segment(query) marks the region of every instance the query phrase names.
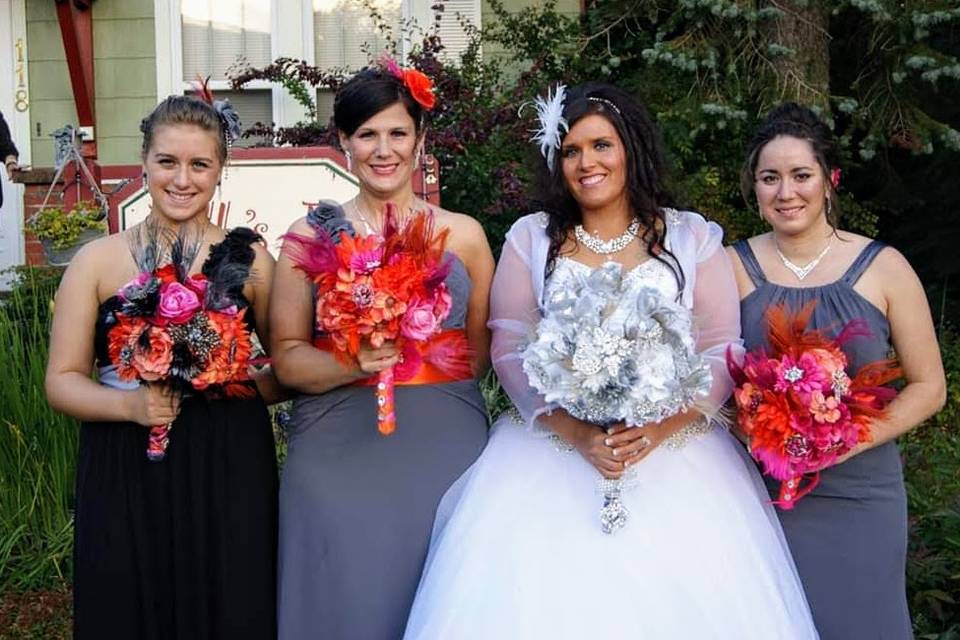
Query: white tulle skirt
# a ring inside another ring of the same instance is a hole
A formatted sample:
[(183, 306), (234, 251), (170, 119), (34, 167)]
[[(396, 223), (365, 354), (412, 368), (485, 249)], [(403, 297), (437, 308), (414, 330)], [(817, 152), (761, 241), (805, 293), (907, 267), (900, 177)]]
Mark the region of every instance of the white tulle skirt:
[(430, 552), (406, 631), (407, 640), (544, 640), (604, 638), (764, 640), (817, 638), (806, 599), (776, 517), (755, 468), (729, 433), (717, 427), (675, 451), (662, 445), (637, 466), (636, 482), (622, 497), (630, 513), (627, 526), (612, 534), (602, 533), (597, 515), (603, 500), (597, 489), (598, 473), (577, 452), (561, 453), (552, 441), (503, 419), (496, 424), (484, 453), (446, 495), (439, 510)]

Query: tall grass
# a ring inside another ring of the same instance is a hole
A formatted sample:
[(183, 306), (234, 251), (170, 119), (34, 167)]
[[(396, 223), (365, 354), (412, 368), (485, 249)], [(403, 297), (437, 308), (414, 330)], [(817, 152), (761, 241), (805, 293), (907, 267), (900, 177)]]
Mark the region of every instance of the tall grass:
[(42, 387), (47, 356), (50, 310), (57, 280), (48, 273), (24, 270), (19, 273), (19, 284), (0, 301), (0, 591), (44, 588), (68, 576), (72, 541), (72, 500), (78, 430), (75, 421), (55, 413), (47, 404)]

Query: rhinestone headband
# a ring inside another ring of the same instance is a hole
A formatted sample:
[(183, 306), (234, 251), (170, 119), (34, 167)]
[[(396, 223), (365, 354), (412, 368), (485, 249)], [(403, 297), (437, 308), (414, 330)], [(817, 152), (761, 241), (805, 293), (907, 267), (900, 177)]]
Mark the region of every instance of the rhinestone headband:
[(623, 116), (622, 115), (620, 109), (611, 101), (607, 99), (601, 97), (591, 96), (586, 98), (589, 101), (601, 104), (608, 107), (619, 115)]

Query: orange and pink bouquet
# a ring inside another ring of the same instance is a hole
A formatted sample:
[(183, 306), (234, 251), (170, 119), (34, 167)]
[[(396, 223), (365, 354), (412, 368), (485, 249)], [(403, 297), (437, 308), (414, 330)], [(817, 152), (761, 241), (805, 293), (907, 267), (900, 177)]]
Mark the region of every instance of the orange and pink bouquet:
[(442, 331), (442, 324), (449, 314), (452, 300), (444, 281), (451, 267), (444, 250), (448, 230), (435, 231), (432, 214), (418, 213), (401, 228), (396, 224), (393, 207), (387, 206), (383, 236), (356, 237), (346, 230), (334, 235), (319, 232), (315, 238), (287, 233), (285, 249), (289, 251), (295, 263), (316, 285), (316, 328), (319, 335), (317, 347), (330, 349), (343, 362), (354, 362), (363, 342), (377, 348), (392, 341), (402, 353), (400, 363), (379, 373), (377, 377), (363, 383), (375, 384), (378, 407), (378, 430), (386, 436), (396, 428), (394, 389), (396, 383), (437, 382), (470, 377), (470, 351), (463, 331)]
[(847, 373), (848, 360), (841, 347), (851, 340), (872, 335), (865, 321), (855, 320), (845, 325), (834, 339), (827, 338), (823, 332), (807, 329), (815, 304), (811, 303), (794, 315), (782, 306), (773, 306), (767, 311), (769, 351), (762, 349), (746, 354), (742, 366), (736, 363), (728, 352), (728, 366), (736, 386), (734, 396), (738, 411), (737, 422), (748, 438), (751, 453), (763, 466), (765, 473), (782, 482), (776, 505), (788, 510), (819, 483), (819, 473), (860, 444), (871, 440), (870, 423), (883, 416), (896, 391), (885, 385), (902, 375), (894, 360), (880, 361), (863, 366), (852, 378)]
[[(169, 264), (152, 271), (145, 271), (119, 289), (120, 308), (109, 316), (108, 354), (120, 381), (170, 384), (180, 394), (196, 391), (212, 392), (230, 397), (252, 397), (255, 393), (251, 387), (248, 366), (251, 362), (251, 335), (244, 319), (247, 308), (238, 308), (221, 282), (212, 283), (204, 274), (185, 275), (179, 267)], [(158, 461), (165, 457), (171, 424), (151, 426), (147, 451), (149, 460)]]

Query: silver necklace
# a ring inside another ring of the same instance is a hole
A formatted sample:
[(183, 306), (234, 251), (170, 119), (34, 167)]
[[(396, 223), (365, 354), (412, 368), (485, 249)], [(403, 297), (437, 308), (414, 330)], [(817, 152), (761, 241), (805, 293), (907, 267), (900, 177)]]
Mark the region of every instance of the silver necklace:
[(832, 246), (833, 237), (831, 237), (826, 246), (815, 258), (805, 265), (799, 266), (788, 259), (781, 251), (775, 240), (776, 251), (784, 266), (787, 268), (801, 281), (815, 269), (823, 258), (828, 252)]
[[(382, 230), (383, 223), (380, 224), (379, 228), (373, 226), (360, 208), (355, 198), (354, 200), (349, 201), (358, 216), (365, 226), (368, 234), (378, 235), (382, 235), (383, 229)], [(408, 218), (399, 216), (400, 207), (395, 207), (398, 214), (394, 217), (398, 228), (402, 228)], [(412, 212), (412, 207), (410, 209)]]
[(639, 232), (640, 226), (638, 221), (634, 220), (620, 236), (607, 240), (602, 240), (596, 235), (588, 234), (581, 224), (576, 225), (574, 230), (577, 241), (593, 253), (604, 255), (614, 254), (623, 250), (636, 238)]

